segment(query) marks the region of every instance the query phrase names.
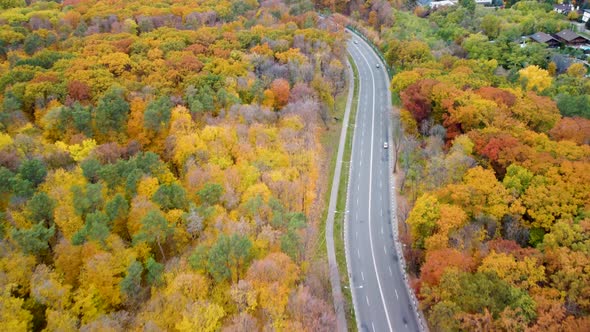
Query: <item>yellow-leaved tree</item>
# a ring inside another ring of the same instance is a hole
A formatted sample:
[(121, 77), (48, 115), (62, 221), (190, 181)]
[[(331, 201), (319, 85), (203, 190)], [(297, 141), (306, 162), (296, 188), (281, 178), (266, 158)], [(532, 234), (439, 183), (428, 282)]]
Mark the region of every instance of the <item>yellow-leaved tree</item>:
[(548, 71), (539, 67), (535, 65), (531, 65), (518, 71), (519, 72), (521, 85), (526, 89), (541, 92), (551, 86), (552, 82), (552, 78)]
[(23, 308), (24, 300), (25, 299), (12, 297), (10, 287), (9, 285), (5, 289), (0, 291), (0, 330), (5, 331), (24, 332), (29, 330), (32, 326), (33, 315), (29, 311)]
[(55, 222), (65, 237), (69, 240), (83, 225), (83, 220), (76, 212), (74, 206), (74, 198), (71, 189), (74, 186), (84, 187), (87, 183), (80, 168), (76, 168), (72, 172), (68, 172), (60, 168), (53, 172), (49, 173), (45, 181), (39, 188), (48, 194), (48, 196), (57, 202), (54, 212)]
[(264, 259), (253, 262), (248, 271), (246, 279), (254, 288), (259, 293), (259, 303), (260, 307), (265, 313), (269, 315), (275, 328), (281, 329), (286, 317), (286, 308), (289, 298), (289, 291), (299, 277), (299, 269), (288, 256), (282, 253), (271, 253)]
[(509, 254), (492, 252), (484, 258), (481, 265), (478, 269), (479, 272), (495, 272), (500, 278), (517, 287), (528, 289), (532, 287), (538, 286), (538, 284), (545, 281), (545, 267), (539, 264), (538, 259), (534, 257), (526, 257), (522, 260), (516, 260), (515, 257)]

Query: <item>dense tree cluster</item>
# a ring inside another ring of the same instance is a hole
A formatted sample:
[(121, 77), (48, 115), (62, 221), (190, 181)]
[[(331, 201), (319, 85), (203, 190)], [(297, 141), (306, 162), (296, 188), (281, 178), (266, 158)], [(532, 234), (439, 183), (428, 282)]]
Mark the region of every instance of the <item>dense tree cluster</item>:
[(561, 114), (568, 117), (576, 116), (590, 119), (590, 82), (585, 76), (589, 70), (579, 59), (585, 60), (581, 50), (570, 48), (549, 49), (545, 44), (530, 41), (527, 36), (537, 32), (544, 32), (550, 34), (569, 28), (570, 23), (545, 4), (528, 1), (520, 1), (510, 8), (501, 11), (479, 7), (471, 14), (462, 5), (433, 11), (425, 20), (400, 10), (394, 12), (395, 24), (389, 29), (382, 28), (383, 32), (380, 36), (369, 33), (384, 50), (385, 57), (389, 64), (399, 71), (408, 70), (418, 66), (423, 66), (435, 59), (440, 60), (446, 55), (484, 61), (496, 61), (498, 66), (490, 80), (496, 87), (503, 83), (500, 77), (505, 77), (510, 84), (519, 83), (526, 90), (534, 90), (540, 95), (549, 96), (556, 101)]
[(134, 329), (195, 331), (294, 330), (334, 330), (334, 317), (327, 291), (324, 266), (314, 260), (325, 181), (320, 178), (328, 163), (320, 140), (333, 112), (334, 98), (345, 90), (345, 33), (322, 22), (303, 1), (289, 4), (279, 1), (134, 1), (65, 0), (61, 1), (0, 1), (0, 226), (0, 330), (127, 330)]
[[(464, 6), (441, 10), (424, 19), (398, 12), (393, 27), (381, 35), (386, 59), (398, 69), (390, 87), (399, 98), (401, 111), (394, 122), (407, 133), (400, 140), (398, 174), (404, 196), (399, 211), (402, 239), (409, 244), (406, 255), (413, 284), (433, 330), (586, 331), (590, 323), (590, 274), (586, 267), (590, 260), (590, 125), (586, 112), (590, 83), (583, 65), (574, 65), (559, 75), (542, 56), (539, 62), (523, 53), (530, 46), (499, 50), (495, 55), (481, 55), (501, 46), (503, 35), (511, 31), (510, 24), (520, 35), (525, 24), (554, 24), (538, 17), (554, 17), (539, 5), (521, 1), (511, 9), (481, 17), (483, 9), (476, 9), (473, 16), (467, 15)], [(483, 29), (484, 34), (469, 31), (474, 27)], [(525, 63), (512, 57), (524, 57)], [(497, 41), (489, 45), (488, 38)], [(453, 42), (445, 45), (440, 40)]]

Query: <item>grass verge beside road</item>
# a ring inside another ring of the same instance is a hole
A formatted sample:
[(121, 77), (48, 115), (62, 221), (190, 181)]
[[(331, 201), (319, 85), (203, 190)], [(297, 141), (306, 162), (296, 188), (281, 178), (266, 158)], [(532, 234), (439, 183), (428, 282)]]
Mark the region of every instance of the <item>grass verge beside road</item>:
[(336, 97), (335, 102), (335, 112), (331, 115), (337, 120), (331, 124), (329, 128), (323, 136), (321, 142), (327, 155), (330, 156), (329, 172), (328, 176), (327, 189), (323, 197), (324, 205), (321, 218), (321, 223), (319, 227), (318, 243), (315, 253), (315, 259), (323, 259), (327, 260), (327, 251), (325, 239), (326, 223), (330, 198), (330, 190), (332, 186), (336, 163), (338, 146), (346, 105), (348, 94), (348, 90)]
[(358, 69), (349, 54), (349, 62), (352, 67), (354, 75), (354, 91), (349, 122), (349, 129), (347, 132), (345, 147), (342, 160), (343, 162), (341, 175), (339, 179), (340, 183), (336, 208), (339, 213), (336, 213), (334, 221), (334, 241), (336, 254), (336, 258), (341, 279), (342, 291), (346, 300), (346, 314), (349, 331), (356, 331), (357, 329), (355, 316), (347, 270), (345, 248), (345, 243), (343, 234), (344, 226), (344, 220), (346, 208), (347, 193), (352, 149), (352, 143), (358, 103), (359, 87)]
[[(356, 331), (357, 329), (355, 316), (349, 284), (345, 253), (345, 247), (343, 235), (344, 217), (344, 213), (335, 213), (334, 224), (334, 240), (336, 256), (341, 282), (343, 294), (345, 298), (346, 316), (349, 331)], [(358, 77), (358, 70), (351, 57), (347, 56), (352, 67), (354, 75), (354, 90), (349, 121), (349, 127), (347, 131), (345, 149), (343, 153), (343, 162), (336, 209), (338, 211), (345, 211), (348, 185), (349, 170), (350, 166), (349, 164), (352, 150), (352, 138), (354, 133), (353, 129), (355, 124), (358, 101), (359, 86)], [(322, 143), (327, 152), (331, 156), (330, 161), (327, 188), (332, 188), (333, 178), (336, 164), (338, 144), (342, 127), (342, 123), (346, 106), (346, 101), (348, 93), (344, 93), (336, 98), (335, 114), (332, 115), (339, 120), (331, 127), (322, 139)], [(328, 189), (324, 197), (325, 207), (322, 214), (321, 223), (319, 227), (318, 244), (316, 250), (315, 259), (322, 260), (327, 260), (327, 251), (325, 239), (326, 224), (330, 194), (330, 190)]]

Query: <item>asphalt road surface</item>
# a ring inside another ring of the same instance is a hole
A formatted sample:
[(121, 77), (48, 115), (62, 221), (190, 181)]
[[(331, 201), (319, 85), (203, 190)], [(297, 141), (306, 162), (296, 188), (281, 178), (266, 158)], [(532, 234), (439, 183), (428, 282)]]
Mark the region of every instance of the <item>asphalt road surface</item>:
[(359, 331), (418, 331), (418, 326), (397, 260), (394, 244), (391, 220), (392, 208), (389, 186), (390, 167), (389, 167), (390, 149), (384, 148), (384, 143), (389, 142), (391, 101), (387, 90), (389, 82), (384, 66), (369, 45), (356, 35), (350, 32), (351, 38), (347, 47), (359, 71), (360, 87), (358, 109), (354, 134), (347, 211), (348, 215), (347, 240), (348, 260), (353, 298)]

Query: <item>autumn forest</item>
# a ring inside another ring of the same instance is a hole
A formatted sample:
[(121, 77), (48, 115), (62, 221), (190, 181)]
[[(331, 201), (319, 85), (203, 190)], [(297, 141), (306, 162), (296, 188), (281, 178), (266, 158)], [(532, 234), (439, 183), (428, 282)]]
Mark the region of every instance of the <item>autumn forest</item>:
[(343, 31), (318, 25), (318, 16), (307, 7), (295, 8), (279, 2), (235, 1), (65, 1), (61, 3), (49, 1), (0, 1), (0, 105), (0, 230), (2, 237), (0, 255), (0, 330), (131, 330), (238, 331), (271, 328), (289, 330), (332, 330), (333, 318), (322, 265), (314, 257), (324, 187), (327, 159), (320, 140), (337, 96), (344, 91), (346, 54)]
[(322, 233), (332, 156), (338, 147), (326, 143), (331, 132), (339, 128), (338, 110), (347, 94), (349, 76), (344, 25), (353, 25), (375, 44), (394, 73), (392, 80), (394, 141), (398, 187), (398, 225), (412, 285), (432, 331), (587, 331), (590, 327), (590, 80), (586, 61), (573, 61), (566, 67), (542, 44), (519, 45), (520, 37), (539, 31), (554, 33), (569, 25), (566, 17), (552, 11), (549, 3), (528, 1), (510, 3), (502, 10), (481, 7), (469, 0), (436, 11), (404, 1), (214, 0), (66, 0), (60, 1), (0, 0), (0, 331), (138, 331), (335, 331), (336, 323)]
[[(567, 48), (552, 50), (539, 43), (522, 44), (521, 36), (540, 31), (554, 33), (569, 25), (564, 16), (551, 11), (551, 5), (534, 2), (520, 2), (502, 10), (486, 8), (464, 1), (460, 5), (427, 13), (419, 7), (413, 13), (395, 11), (393, 24), (372, 36), (382, 49), (388, 62), (397, 69), (390, 88), (397, 94), (400, 111), (393, 119), (405, 134), (395, 138), (399, 145), (398, 181), (402, 188), (398, 214), (400, 231), (407, 246), (408, 271), (430, 327), (433, 331), (587, 331), (590, 327), (590, 122), (590, 82), (587, 65), (564, 53), (574, 51)], [(558, 61), (565, 58), (570, 64), (563, 66)]]

